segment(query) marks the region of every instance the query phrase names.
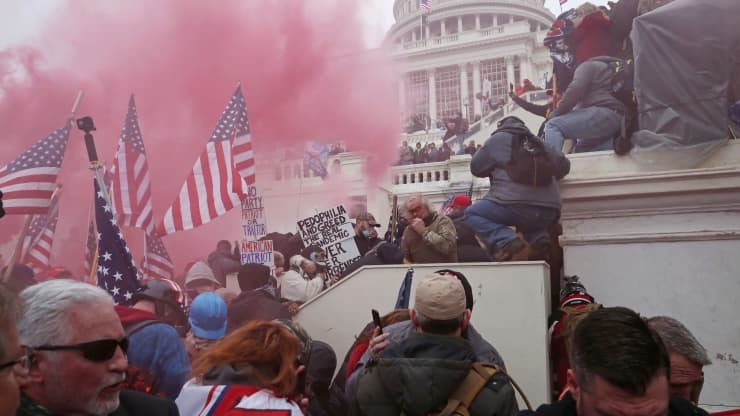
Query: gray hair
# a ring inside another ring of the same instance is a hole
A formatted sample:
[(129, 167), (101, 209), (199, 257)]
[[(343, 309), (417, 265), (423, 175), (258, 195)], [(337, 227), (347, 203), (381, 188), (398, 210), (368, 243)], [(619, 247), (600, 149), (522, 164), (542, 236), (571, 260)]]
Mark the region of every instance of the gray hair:
[(72, 336), (67, 320), (67, 312), (72, 306), (91, 304), (102, 304), (114, 306), (114, 302), (110, 294), (97, 286), (68, 279), (54, 279), (28, 287), (19, 294), (25, 305), (24, 315), (18, 320), (18, 330), (21, 343), (33, 347), (48, 344), (56, 344), (65, 342)]
[(414, 194), (407, 199), (404, 205), (404, 210), (406, 211), (409, 202), (415, 199), (419, 200), (420, 205), (427, 209), (429, 212), (433, 212), (433, 208), (429, 202), (422, 194), (418, 193)]
[(703, 366), (711, 364), (711, 361), (706, 350), (688, 329), (679, 321), (673, 318), (666, 316), (658, 316), (647, 319), (647, 323), (650, 328), (658, 334), (669, 352), (674, 352), (683, 355), (690, 361)]
[[(10, 290), (6, 285), (0, 282), (0, 330), (12, 329), (15, 321), (20, 318), (22, 309), (20, 300), (17, 295)], [(0, 333), (0, 359), (5, 359), (6, 349), (10, 346), (6, 345), (7, 341), (4, 337), (2, 333)]]

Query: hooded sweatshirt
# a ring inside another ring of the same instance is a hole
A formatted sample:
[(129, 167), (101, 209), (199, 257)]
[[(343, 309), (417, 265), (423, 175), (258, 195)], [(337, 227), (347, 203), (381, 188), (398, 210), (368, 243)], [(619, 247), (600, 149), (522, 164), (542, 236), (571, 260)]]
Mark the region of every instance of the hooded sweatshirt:
[(149, 312), (129, 307), (117, 305), (115, 309), (125, 330), (145, 321), (155, 321), (143, 327), (128, 335), (129, 345), (127, 356), (129, 364), (148, 371), (155, 377), (154, 389), (164, 393), (170, 398), (174, 399), (187, 379), (190, 372), (190, 366), (188, 356), (184, 345), (177, 332), (172, 326), (160, 321), (157, 316)]

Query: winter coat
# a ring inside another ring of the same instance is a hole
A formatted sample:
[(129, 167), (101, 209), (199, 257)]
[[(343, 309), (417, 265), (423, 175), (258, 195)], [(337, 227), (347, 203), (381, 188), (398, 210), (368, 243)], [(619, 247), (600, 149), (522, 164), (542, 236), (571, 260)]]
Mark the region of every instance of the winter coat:
[(210, 253), (208, 257), (208, 264), (212, 270), (215, 277), (221, 284), (222, 287), (226, 287), (226, 275), (238, 272), (241, 265), (240, 260), (234, 259), (233, 255), (216, 250)]
[(247, 409), (254, 411), (263, 410), (276, 415), (303, 416), (301, 409), (296, 403), (286, 398), (276, 396), (271, 390), (259, 387), (255, 384), (252, 367), (237, 369), (228, 365), (213, 369), (205, 374), (202, 380), (191, 379), (184, 387), (176, 403), (181, 414), (196, 416), (206, 415), (213, 416), (221, 416), (250, 414)]
[(434, 214), (432, 222), (425, 229), (421, 235), (410, 226), (406, 227), (403, 234), (401, 246), (405, 258), (413, 263), (454, 263), (458, 261), (457, 252), (457, 236), (455, 227), (451, 220), (445, 215)]
[[(475, 361), (487, 362), (495, 364), (505, 370), (505, 364), (501, 356), (495, 348), (486, 340), (482, 336), (472, 325), (469, 325), (464, 335), (465, 339), (469, 342), (475, 356)], [(345, 396), (346, 400), (351, 402), (356, 396), (358, 381), (370, 359), (370, 354), (366, 351), (352, 370), (348, 378), (345, 388)], [(391, 346), (397, 345), (403, 343), (409, 336), (416, 332), (410, 320), (393, 324), (388, 326), (383, 329), (384, 333), (390, 334), (389, 341)]]
[[(437, 335), (413, 332), (405, 341), (382, 352), (379, 358), (370, 361), (358, 383), (356, 399), (353, 405), (357, 415), (378, 416), (396, 416), (402, 413), (411, 416), (420, 416), (441, 410), (447, 403), (448, 399), (463, 381), (476, 359), (473, 349), (468, 341), (460, 337)], [(472, 402), (469, 408), (471, 416), (486, 415), (514, 416), (518, 411), (513, 389), (505, 375), (500, 373), (493, 376)]]
[[(520, 416), (577, 416), (576, 402), (569, 392), (560, 401), (550, 404), (541, 405), (534, 411), (530, 411), (526, 410), (519, 413)], [(709, 414), (702, 409), (695, 406), (688, 401), (671, 395), (669, 401), (668, 416), (706, 416)]]
[(143, 321), (157, 321), (143, 327), (128, 335), (129, 343), (127, 355), (129, 365), (148, 371), (155, 377), (154, 387), (156, 391), (163, 392), (170, 398), (174, 399), (188, 378), (190, 371), (190, 364), (186, 349), (175, 328), (168, 324), (159, 321), (157, 316), (145, 311), (123, 306), (114, 306), (125, 330)]
[(291, 319), (291, 315), (287, 305), (283, 304), (267, 290), (260, 288), (259, 289), (243, 292), (232, 301), (228, 308), (227, 315), (227, 332), (231, 332), (247, 322), (257, 320)]
[(607, 63), (594, 60), (589, 60), (577, 66), (571, 82), (563, 93), (558, 105), (550, 117), (554, 117), (566, 114), (575, 108), (600, 107), (611, 109), (624, 114), (624, 105), (611, 92), (611, 84), (613, 77), (613, 71)]
[[(167, 399), (157, 397), (136, 391), (128, 390), (122, 390), (119, 396), (120, 400), (119, 407), (108, 416), (179, 416), (178, 409), (172, 401)], [(17, 411), (16, 416), (53, 416), (52, 412), (40, 406), (25, 395), (21, 395), (21, 403)]]
[(318, 275), (311, 279), (306, 279), (298, 272), (294, 270), (288, 270), (279, 278), (280, 292), (281, 298), (292, 301), (302, 303), (307, 301), (321, 292), (324, 288), (324, 283), (322, 275)]
[(371, 237), (367, 238), (361, 235), (355, 235), (354, 240), (359, 252), (360, 256), (363, 256), (377, 245), (383, 241), (376, 237)]
[[(488, 177), (491, 182), (491, 187), (485, 198), (502, 205), (529, 205), (561, 209), (561, 199), (557, 181), (553, 180), (548, 186), (538, 187), (515, 182), (511, 179), (505, 169), (511, 158), (513, 133), (507, 131), (497, 131), (489, 137), (482, 148), (473, 157), (470, 165), (471, 173), (477, 177)], [(551, 147), (546, 145), (547, 150), (550, 154), (551, 159), (555, 161), (559, 168), (558, 174), (562, 177), (570, 171), (570, 161), (563, 153)], [(520, 130), (522, 134), (530, 132), (524, 124), (511, 119), (505, 123), (507, 127)]]

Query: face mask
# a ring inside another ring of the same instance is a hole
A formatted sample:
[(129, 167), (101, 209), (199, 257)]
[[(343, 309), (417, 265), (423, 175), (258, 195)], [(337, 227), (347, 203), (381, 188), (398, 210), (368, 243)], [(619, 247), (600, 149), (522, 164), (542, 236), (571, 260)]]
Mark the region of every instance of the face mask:
[(369, 238), (370, 234), (370, 230), (368, 229), (364, 229), (363, 231), (362, 229), (362, 234), (364, 238)]

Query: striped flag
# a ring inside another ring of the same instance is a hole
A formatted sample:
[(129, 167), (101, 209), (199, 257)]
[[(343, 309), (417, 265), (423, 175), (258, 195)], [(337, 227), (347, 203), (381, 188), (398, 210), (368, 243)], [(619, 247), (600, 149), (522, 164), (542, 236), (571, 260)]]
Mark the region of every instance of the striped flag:
[(243, 178), (247, 185), (253, 185), (255, 182), (255, 167), (254, 154), (252, 149), (247, 110), (244, 97), (242, 93), (241, 86), (238, 86), (234, 96), (236, 100), (234, 128), (235, 128), (235, 136), (232, 148), (233, 159), (235, 167), (241, 178)]
[(432, 9), (432, 0), (419, 0), (419, 6), (423, 9), (425, 13), (430, 13)]
[(117, 304), (129, 305), (132, 301), (133, 295), (139, 288), (137, 271), (129, 249), (122, 233), (113, 214), (113, 208), (100, 189), (97, 183), (94, 179), (95, 195), (95, 212), (97, 231), (98, 248), (97, 255), (97, 284), (111, 294)]
[(153, 226), (153, 220), (152, 199), (149, 170), (144, 146), (138, 122), (137, 113), (133, 95), (131, 95), (128, 106), (128, 110), (119, 140), (118, 150), (111, 171), (111, 179), (110, 194), (114, 204), (116, 214), (122, 225), (136, 227), (151, 233)]
[(94, 273), (91, 272), (93, 268), (97, 269), (97, 263), (96, 259), (97, 255), (97, 245), (98, 241), (97, 234), (93, 218), (90, 218), (88, 228), (83, 266), (83, 270), (86, 282), (94, 284)]
[[(58, 219), (59, 209), (58, 203), (60, 191), (57, 191), (52, 195), (47, 213), (35, 215), (32, 220), (24, 238), (20, 258), (20, 263), (25, 264), (34, 269), (38, 273), (48, 268), (53, 241)], [(61, 189), (60, 184), (57, 189)]]
[[(248, 159), (241, 160), (242, 155), (251, 154), (251, 145), (249, 141), (248, 124), (243, 124), (242, 128), (234, 125), (238, 123), (246, 123), (246, 115), (242, 115), (240, 106), (241, 88), (238, 87), (221, 116), (207, 144), (205, 150), (196, 161), (192, 170), (181, 188), (178, 196), (166, 213), (162, 223), (158, 228), (159, 235), (170, 234), (179, 231), (192, 229), (209, 222), (219, 216), (240, 205), (240, 198), (247, 193), (248, 175), (243, 181), (237, 170), (232, 149), (232, 140), (235, 133), (239, 135), (240, 165), (246, 175), (251, 169), (253, 173), (253, 167), (249, 167)], [(255, 178), (252, 172), (251, 181)]]
[(146, 234), (146, 250), (142, 270), (144, 274), (144, 279), (172, 279), (174, 276), (174, 266), (162, 241), (159, 236)]
[(0, 189), (4, 193), (3, 200), (4, 208), (7, 214), (46, 214), (50, 207), (52, 195), (55, 191), (57, 178), (63, 159), (65, 150), (69, 135), (71, 123), (67, 123), (63, 128), (56, 130), (46, 137), (41, 139), (14, 160), (0, 168)]

